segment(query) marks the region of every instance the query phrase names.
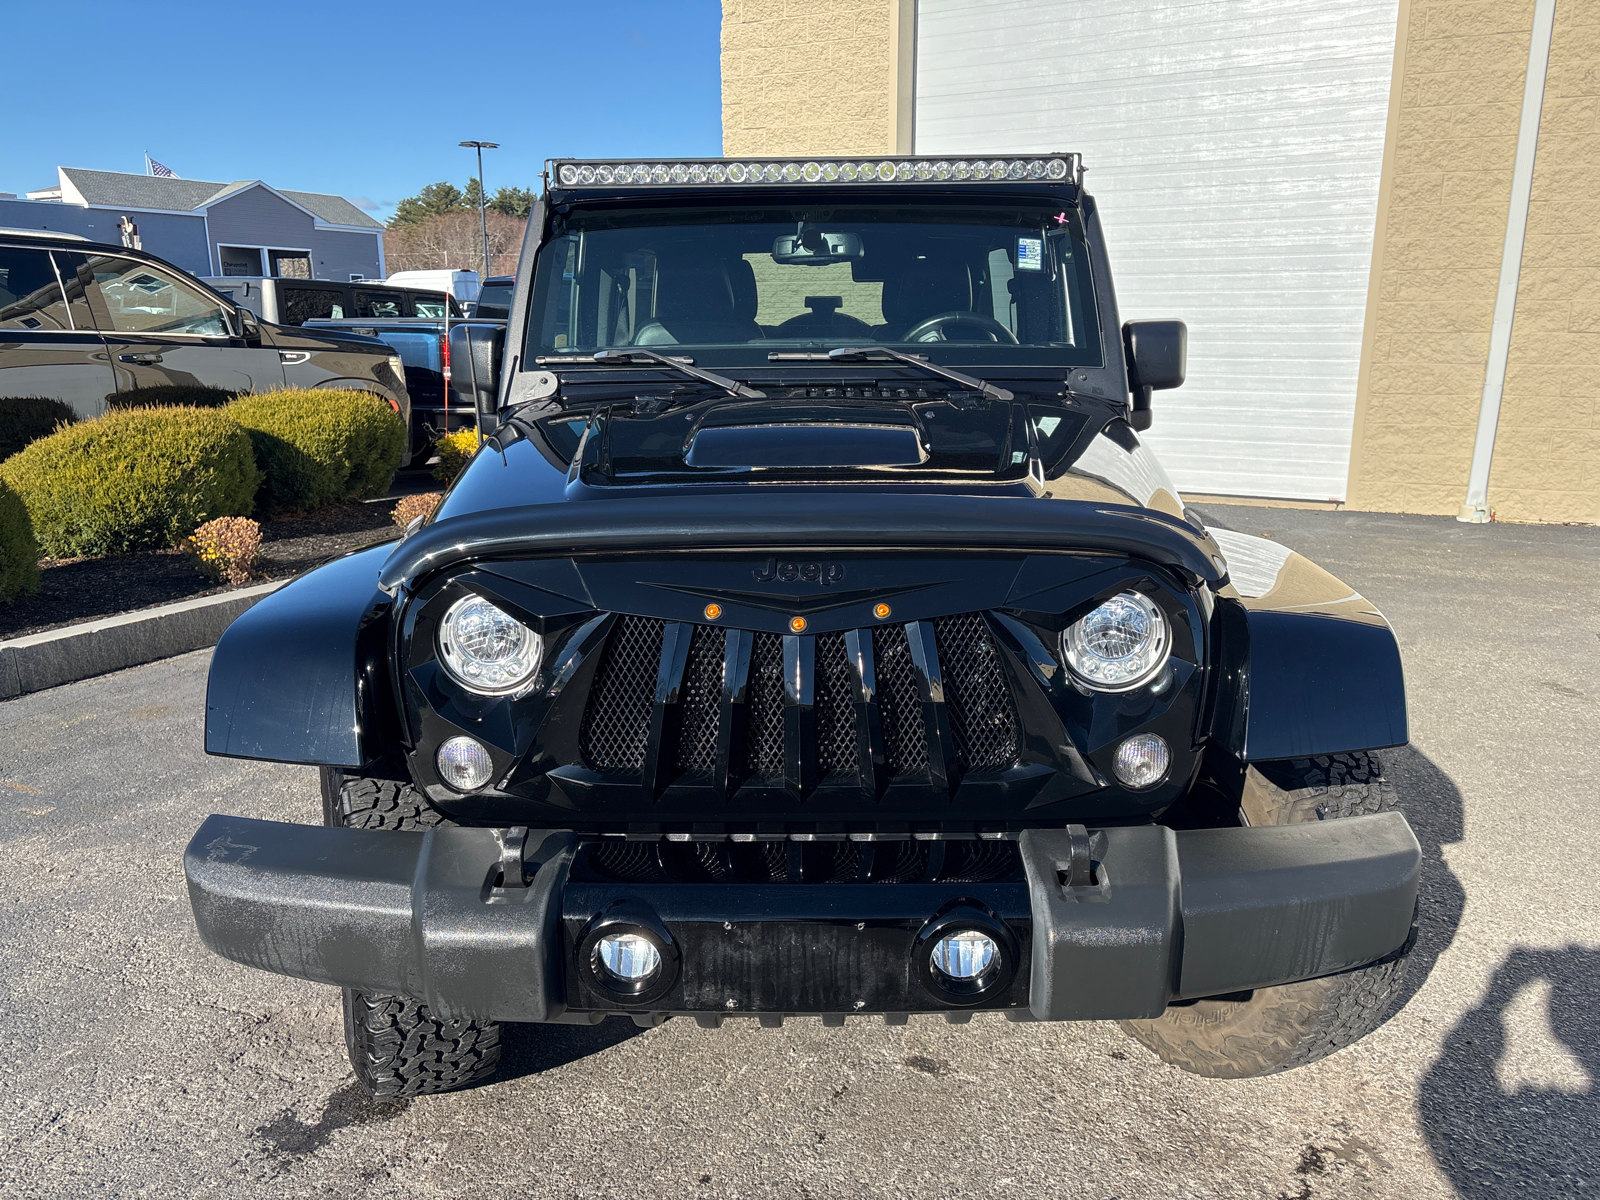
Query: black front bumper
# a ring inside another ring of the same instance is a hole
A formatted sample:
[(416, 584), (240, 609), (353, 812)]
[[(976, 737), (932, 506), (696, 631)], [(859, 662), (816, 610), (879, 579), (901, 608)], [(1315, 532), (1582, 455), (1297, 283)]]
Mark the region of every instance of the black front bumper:
[[(504, 838), (496, 830), (452, 827), (421, 833), (346, 830), (212, 815), (187, 847), (185, 866), (196, 923), (206, 946), (228, 959), (284, 975), (375, 992), (418, 996), (443, 1015), (530, 1022), (591, 1021), (617, 1011), (648, 1020), (685, 1013), (711, 1023), (728, 1016), (895, 1014), (997, 1009), (1046, 1021), (1153, 1017), (1174, 1000), (1221, 994), (1330, 974), (1377, 960), (1405, 943), (1414, 912), (1421, 852), (1403, 816), (1385, 813), (1326, 823), (1174, 832), (1161, 826), (1026, 831), (1017, 843), (1026, 882), (793, 884), (579, 882), (568, 877), (581, 842), (569, 831), (532, 832), (522, 855), (527, 885), (506, 876)], [(619, 997), (594, 983), (581, 943), (596, 921), (617, 912), (653, 924), (672, 945), (662, 986), (644, 998)], [(928, 982), (925, 939), (939, 920), (993, 928), (1008, 958), (1001, 976), (979, 997), (950, 996)]]

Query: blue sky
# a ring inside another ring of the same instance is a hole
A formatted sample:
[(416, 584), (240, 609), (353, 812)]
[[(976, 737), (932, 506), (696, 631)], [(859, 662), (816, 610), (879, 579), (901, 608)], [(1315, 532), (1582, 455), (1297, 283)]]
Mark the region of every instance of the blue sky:
[(8, 5), (5, 39), (16, 53), (7, 55), (7, 94), (26, 98), (0, 132), (0, 190), (19, 193), (55, 184), (57, 165), (141, 173), (145, 151), (186, 178), (221, 181), (258, 178), (279, 187), (344, 194), (384, 220), (400, 198), (440, 178), (462, 186), (475, 168), (473, 153), (456, 145), (465, 138), (500, 142), (503, 148), (484, 153), (488, 191), (506, 184), (534, 187), (547, 157), (714, 155), (720, 153), (719, 0), (546, 0), (355, 4), (290, 0), (248, 5), (77, 2)]

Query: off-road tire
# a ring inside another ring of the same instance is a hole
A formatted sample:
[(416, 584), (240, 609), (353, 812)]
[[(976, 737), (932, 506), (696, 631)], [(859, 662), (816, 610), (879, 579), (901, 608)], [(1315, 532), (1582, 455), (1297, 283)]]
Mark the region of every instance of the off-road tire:
[[(498, 1023), (443, 1019), (414, 998), (343, 989), (344, 1038), (357, 1081), (376, 1101), (389, 1102), (454, 1090), (483, 1081), (493, 1074), (500, 1058), (500, 1029)], [(394, 780), (351, 776), (324, 768), (322, 782), (325, 823), (355, 828), (391, 830), (423, 830), (448, 823), (412, 785)]]
[[(1398, 950), (1375, 963), (1332, 976), (1172, 1006), (1159, 1018), (1119, 1022), (1124, 1031), (1169, 1063), (1204, 1077), (1234, 1079), (1268, 1075), (1315, 1062), (1360, 1039), (1383, 1023), (1403, 992), (1409, 953), (1417, 932), (1414, 921), (1411, 936)], [(1367, 751), (1264, 764), (1249, 770), (1241, 799), (1241, 812), (1250, 825), (1286, 825), (1344, 818), (1394, 809), (1393, 786), (1383, 778), (1377, 757)]]

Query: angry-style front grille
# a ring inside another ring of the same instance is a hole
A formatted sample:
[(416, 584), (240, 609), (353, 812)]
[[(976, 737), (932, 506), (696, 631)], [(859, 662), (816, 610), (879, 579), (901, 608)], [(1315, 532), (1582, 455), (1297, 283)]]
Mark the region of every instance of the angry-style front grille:
[[(664, 620), (619, 615), (605, 643), (580, 727), (580, 751), (587, 766), (605, 773), (642, 773), (647, 760), (672, 764), (672, 772), (650, 771), (655, 787), (683, 778), (786, 788), (842, 785), (878, 788), (897, 781), (943, 781), (952, 785), (971, 772), (1003, 770), (1017, 763), (1020, 725), (997, 648), (982, 614), (967, 613), (926, 622), (815, 636), (751, 633), (708, 625), (679, 626), (669, 638)], [(740, 681), (724, 679), (729, 664), (747, 660), (748, 676)], [(664, 710), (661, 722), (651, 723), (658, 690), (678, 711)], [(651, 754), (652, 727), (677, 740)]]

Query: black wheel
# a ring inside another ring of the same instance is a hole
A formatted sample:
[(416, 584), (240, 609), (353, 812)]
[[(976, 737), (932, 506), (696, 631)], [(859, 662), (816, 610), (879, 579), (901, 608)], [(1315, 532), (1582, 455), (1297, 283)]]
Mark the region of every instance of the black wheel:
[[(1213, 1078), (1248, 1078), (1276, 1073), (1315, 1062), (1360, 1039), (1384, 1022), (1404, 988), (1408, 955), (1416, 934), (1414, 921), (1412, 935), (1400, 949), (1376, 963), (1328, 977), (1172, 1005), (1159, 1018), (1119, 1022), (1124, 1031), (1169, 1063), (1196, 1074)], [(1394, 809), (1394, 789), (1382, 775), (1376, 756), (1366, 751), (1265, 764), (1248, 772), (1240, 809), (1251, 825), (1285, 825), (1337, 819)]]
[[(493, 1074), (500, 1058), (500, 1031), (498, 1023), (443, 1019), (414, 998), (343, 989), (345, 1043), (358, 1082), (378, 1102), (449, 1091), (483, 1081)], [(363, 829), (424, 830), (447, 822), (411, 784), (391, 780), (351, 776), (326, 768), (321, 772), (325, 823)]]

